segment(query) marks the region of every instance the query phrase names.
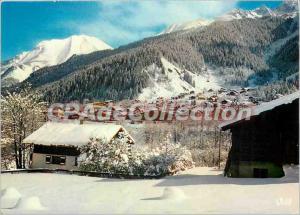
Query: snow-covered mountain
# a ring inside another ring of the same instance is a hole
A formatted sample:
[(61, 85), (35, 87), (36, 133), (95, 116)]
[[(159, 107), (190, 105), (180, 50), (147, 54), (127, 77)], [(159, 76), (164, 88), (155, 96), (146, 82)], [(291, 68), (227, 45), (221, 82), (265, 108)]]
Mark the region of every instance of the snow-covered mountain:
[(288, 18), (292, 18), (296, 16), (299, 12), (298, 0), (285, 0), (282, 5), (278, 7), (275, 11), (276, 14), (280, 16), (282, 16)]
[(187, 22), (179, 24), (173, 24), (168, 27), (163, 31), (159, 34), (165, 34), (180, 31), (192, 29), (201, 27), (209, 25), (212, 21), (202, 19), (198, 19), (196, 20)]
[(230, 21), (236, 19), (250, 18), (253, 19), (260, 18), (268, 16), (281, 16), (287, 18), (291, 17), (292, 18), (296, 16), (298, 12), (298, 4), (297, 0), (285, 0), (279, 7), (273, 10), (265, 6), (260, 7), (253, 10), (249, 10), (235, 9), (223, 15), (216, 18), (216, 20), (221, 21)]
[(217, 18), (216, 20), (223, 21), (230, 21), (236, 19), (250, 18), (253, 19), (260, 18), (266, 16), (276, 16), (276, 14), (269, 8), (265, 6), (262, 6), (262, 7), (254, 9), (255, 10), (249, 10), (235, 9)]
[[(297, 56), (298, 50), (298, 19), (288, 20), (278, 17), (279, 18), (240, 19), (230, 22), (217, 22), (204, 27), (200, 31), (192, 30), (187, 33), (179, 33), (165, 34), (127, 45), (113, 51), (96, 52), (96, 56), (87, 59), (85, 54), (78, 56), (58, 66), (49, 67), (39, 70), (36, 74), (29, 77), (27, 81), (33, 85), (35, 89), (42, 89), (48, 102), (57, 102), (77, 100), (83, 98), (88, 98), (96, 100), (114, 100), (119, 101), (130, 98), (145, 99), (154, 99), (161, 96), (166, 98), (193, 91), (198, 92), (204, 89), (211, 89), (223, 87), (230, 89), (241, 87), (252, 87), (266, 83), (275, 82), (278, 78), (283, 79), (298, 71), (298, 60)], [(87, 73), (86, 67), (90, 68)], [(287, 38), (287, 34), (292, 36)], [(264, 29), (263, 31), (255, 29)], [(80, 65), (84, 64), (85, 68)]]
[(276, 16), (276, 12), (275, 14), (271, 9), (264, 5), (264, 6), (257, 8), (252, 11), (252, 13), (258, 17), (272, 16)]
[[(283, 80), (298, 71), (298, 37), (299, 23), (297, 17), (291, 20), (276, 14), (276, 9), (271, 10), (265, 6), (248, 13), (241, 10), (235, 10), (235, 15), (250, 16), (254, 18), (240, 18), (236, 20), (225, 22), (217, 21), (204, 27), (199, 27), (200, 30), (187, 30), (182, 33), (163, 34), (159, 36), (149, 38), (126, 45), (113, 51), (107, 50), (73, 57), (69, 60), (61, 64), (44, 68), (30, 76), (27, 80), (34, 88), (43, 90), (46, 101), (57, 102), (77, 100), (84, 98), (96, 100), (113, 100), (120, 101), (126, 99), (153, 99), (157, 97), (173, 97), (183, 93), (198, 92), (204, 89), (211, 89), (223, 87), (230, 89), (241, 87), (252, 87)], [(272, 16), (268, 18), (258, 18), (263, 16)], [(295, 9), (284, 9), (289, 12)], [(280, 84), (275, 87), (283, 88)]]
[(276, 9), (276, 13), (281, 14), (288, 13), (292, 13), (298, 10), (298, 1), (296, 0), (285, 0), (281, 6), (280, 6)]
[(45, 67), (60, 64), (66, 61), (74, 55), (87, 54), (96, 51), (108, 49), (112, 49), (113, 48), (102, 41), (94, 37), (83, 35), (76, 35), (63, 39), (58, 39), (46, 40), (41, 42), (31, 51), (24, 52), (10, 60), (2, 64), (1, 71), (1, 76), (2, 80), (18, 82), (24, 81), (26, 79), (30, 76), (30, 74), (39, 69)]
[[(230, 21), (236, 19), (250, 18), (253, 19), (265, 17), (270, 16), (274, 17), (276, 16), (280, 16), (286, 18), (294, 18), (298, 13), (298, 1), (296, 0), (285, 0), (279, 7), (273, 10), (264, 5), (260, 7), (253, 10), (251, 10), (235, 9), (225, 14), (220, 16), (215, 19), (217, 21)], [(193, 29), (209, 25), (213, 22), (213, 20), (197, 19), (198, 20), (190, 21), (185, 23), (173, 24), (168, 27), (163, 31), (158, 35), (160, 35), (180, 31)]]

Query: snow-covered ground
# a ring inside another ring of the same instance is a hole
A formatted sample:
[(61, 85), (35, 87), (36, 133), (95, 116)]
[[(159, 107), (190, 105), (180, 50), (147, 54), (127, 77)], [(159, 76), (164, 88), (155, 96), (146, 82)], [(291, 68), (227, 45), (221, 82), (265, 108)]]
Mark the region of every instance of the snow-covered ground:
[[(250, 179), (226, 178), (222, 176), (222, 172), (211, 168), (199, 167), (184, 172), (178, 175), (156, 180), (134, 180), (97, 178), (73, 175), (32, 173), (14, 174), (5, 174), (1, 175), (2, 185), (1, 207), (4, 214), (36, 213), (41, 214), (60, 213), (77, 214), (81, 213), (108, 214), (124, 213), (137, 214), (183, 214), (187, 213), (191, 214), (242, 213), (247, 214), (262, 213), (285, 214), (298, 213), (299, 201), (298, 167), (290, 167), (285, 169), (287, 176), (280, 179)], [(10, 207), (13, 209), (3, 209), (3, 207)]]

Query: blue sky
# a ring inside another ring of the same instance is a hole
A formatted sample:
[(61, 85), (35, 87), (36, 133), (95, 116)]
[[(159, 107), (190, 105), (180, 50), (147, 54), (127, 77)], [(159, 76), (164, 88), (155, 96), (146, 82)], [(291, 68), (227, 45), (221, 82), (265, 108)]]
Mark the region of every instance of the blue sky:
[(57, 38), (64, 38), (76, 34), (85, 34), (98, 37), (113, 47), (117, 47), (158, 33), (171, 24), (184, 22), (200, 18), (211, 19), (228, 11), (234, 8), (251, 9), (264, 5), (271, 7), (276, 7), (282, 2), (274, 1), (255, 1), (251, 2), (223, 1), (162, 1), (158, 0), (150, 1), (115, 1), (83, 2), (5, 2), (1, 4), (2, 46), (1, 54), (2, 60), (8, 59), (24, 51), (30, 50), (39, 42), (43, 40)]

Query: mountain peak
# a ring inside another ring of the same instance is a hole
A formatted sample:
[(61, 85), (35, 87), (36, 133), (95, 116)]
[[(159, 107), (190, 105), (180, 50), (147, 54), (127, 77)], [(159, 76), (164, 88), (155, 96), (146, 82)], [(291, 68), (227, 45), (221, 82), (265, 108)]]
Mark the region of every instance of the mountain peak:
[(75, 54), (78, 55), (83, 54), (87, 54), (92, 52), (97, 51), (108, 49), (113, 49), (109, 45), (95, 37), (84, 35), (73, 35), (69, 37), (62, 39), (53, 39), (41, 41), (37, 45), (33, 50), (29, 51), (23, 52), (10, 60), (6, 63), (2, 65), (1, 72), (2, 79), (12, 78), (18, 81), (22, 81), (29, 77), (31, 73), (39, 69), (47, 66), (51, 66), (55, 65), (60, 64), (66, 61)]
[(212, 21), (202, 19), (198, 19), (196, 20), (195, 20), (183, 23), (177, 24), (173, 24), (168, 27), (162, 32), (159, 35), (163, 34), (172, 33), (174, 32), (186, 30), (193, 29), (209, 25), (211, 22)]
[(286, 0), (276, 9), (276, 13), (279, 15), (294, 14), (298, 13), (298, 1), (296, 0)]
[(253, 10), (253, 12), (257, 14), (259, 16), (275, 16), (275, 14), (270, 8), (265, 5), (262, 6)]
[[(77, 49), (73, 50), (74, 52), (78, 52), (78, 54), (85, 54), (89, 53), (93, 51), (108, 49), (112, 49), (112, 47), (111, 47), (101, 40), (95, 37), (90, 36), (86, 35), (72, 35), (72, 36), (62, 39), (53, 39), (41, 41), (41, 42), (37, 44), (36, 48), (46, 48), (44, 47), (50, 48), (54, 45), (74, 46), (78, 46)], [(68, 47), (71, 48), (73, 47)], [(75, 54), (77, 53), (72, 53)]]
[(250, 18), (253, 19), (269, 16), (293, 17), (297, 16), (298, 10), (298, 4), (297, 0), (285, 0), (279, 7), (273, 10), (268, 7), (264, 5), (253, 10), (245, 10), (236, 8), (222, 16), (216, 18), (218, 19), (215, 20), (224, 21), (230, 21), (236, 19)]

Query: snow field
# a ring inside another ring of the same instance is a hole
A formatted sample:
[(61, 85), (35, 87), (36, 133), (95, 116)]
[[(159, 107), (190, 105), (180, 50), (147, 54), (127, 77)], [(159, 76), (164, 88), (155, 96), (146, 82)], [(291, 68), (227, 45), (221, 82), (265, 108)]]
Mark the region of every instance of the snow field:
[[(257, 214), (294, 214), (298, 212), (299, 206), (299, 198), (298, 167), (285, 168), (287, 176), (277, 179), (257, 179), (227, 178), (223, 177), (222, 172), (213, 168), (199, 167), (188, 170), (175, 176), (171, 176), (156, 180), (134, 180), (97, 178), (73, 175), (36, 173), (30, 174), (26, 173), (20, 174), (2, 174), (2, 187), (5, 189), (13, 186), (17, 190), (24, 196), (35, 196), (35, 198), (25, 201), (25, 207), (20, 203), (15, 209), (6, 209), (2, 208), (2, 212), (6, 214), (18, 214), (25, 213), (29, 211), (36, 211), (40, 214), (59, 213), (86, 214), (90, 213), (99, 214), (115, 214), (119, 213), (128, 214), (213, 214), (220, 213)], [(46, 210), (38, 210), (36, 209), (47, 208)]]

